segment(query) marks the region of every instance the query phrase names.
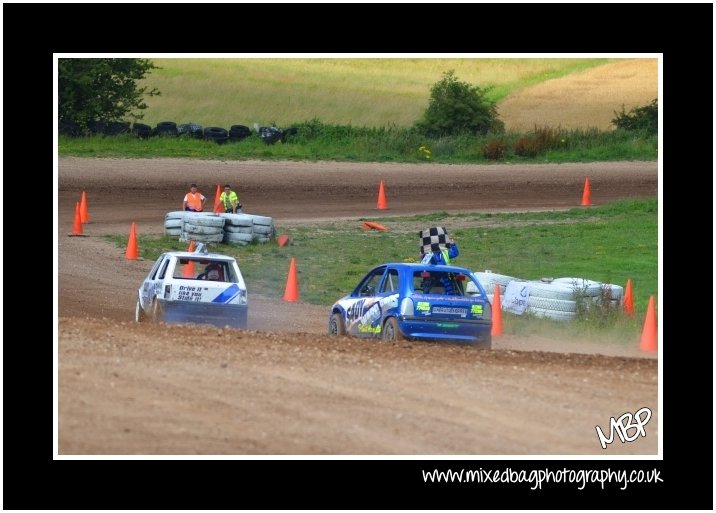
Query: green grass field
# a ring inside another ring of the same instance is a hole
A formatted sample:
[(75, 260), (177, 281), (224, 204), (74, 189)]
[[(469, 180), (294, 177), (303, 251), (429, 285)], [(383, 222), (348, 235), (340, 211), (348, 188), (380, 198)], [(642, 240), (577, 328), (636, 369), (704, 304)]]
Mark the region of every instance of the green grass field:
[(144, 122), (152, 126), (162, 121), (193, 122), (208, 126), (229, 127), (236, 124), (251, 126), (255, 124), (284, 126), (317, 118), (329, 124), (378, 127), (411, 125), (421, 116), (428, 104), (431, 86), (442, 78), (444, 72), (454, 69), (459, 80), (484, 88), (491, 87), (488, 98), (498, 102), (514, 91), (548, 80), (564, 76), (617, 60), (600, 58), (483, 58), (475, 59), (417, 58), (413, 59), (373, 58), (334, 59), (320, 58), (265, 58), (247, 59), (162, 58), (151, 60), (162, 69), (154, 69), (140, 84), (160, 89), (161, 95), (147, 99)]

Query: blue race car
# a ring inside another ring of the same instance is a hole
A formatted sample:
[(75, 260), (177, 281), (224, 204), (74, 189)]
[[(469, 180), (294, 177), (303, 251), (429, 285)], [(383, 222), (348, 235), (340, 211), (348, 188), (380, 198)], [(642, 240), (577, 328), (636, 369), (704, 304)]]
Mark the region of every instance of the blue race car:
[(334, 303), (330, 310), (328, 328), (330, 334), (377, 338), (388, 340), (436, 340), (468, 343), (481, 348), (491, 348), (492, 308), (484, 288), (472, 271), (466, 268), (447, 265), (436, 265), (412, 263), (386, 263), (372, 268), (361, 280), (353, 292)]

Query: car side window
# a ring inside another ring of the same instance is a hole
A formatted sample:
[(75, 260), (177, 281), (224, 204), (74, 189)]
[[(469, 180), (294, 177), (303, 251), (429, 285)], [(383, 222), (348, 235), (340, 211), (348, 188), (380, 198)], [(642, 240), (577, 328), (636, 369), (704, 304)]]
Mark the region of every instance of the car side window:
[(360, 286), (359, 292), (359, 296), (363, 297), (374, 296), (379, 285), (385, 270), (383, 266), (382, 268), (376, 270), (367, 277), (364, 280)]
[(386, 274), (381, 286), (380, 292), (392, 292), (398, 290), (398, 271), (395, 269), (390, 269)]
[(157, 272), (160, 267), (160, 266), (164, 260), (163, 258), (159, 258), (155, 263), (152, 269), (149, 274), (149, 279), (154, 280), (156, 276)]
[(158, 276), (159, 279), (164, 279), (170, 260), (170, 258), (165, 258)]

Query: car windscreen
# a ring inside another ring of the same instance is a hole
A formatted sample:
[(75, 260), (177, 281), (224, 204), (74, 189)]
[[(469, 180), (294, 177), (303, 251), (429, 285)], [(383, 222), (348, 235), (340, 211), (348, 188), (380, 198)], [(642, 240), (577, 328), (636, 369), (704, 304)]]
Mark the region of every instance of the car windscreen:
[(197, 257), (190, 257), (177, 259), (177, 264), (174, 269), (173, 279), (203, 280), (225, 282), (237, 282), (236, 274), (230, 262), (223, 260), (215, 260)]

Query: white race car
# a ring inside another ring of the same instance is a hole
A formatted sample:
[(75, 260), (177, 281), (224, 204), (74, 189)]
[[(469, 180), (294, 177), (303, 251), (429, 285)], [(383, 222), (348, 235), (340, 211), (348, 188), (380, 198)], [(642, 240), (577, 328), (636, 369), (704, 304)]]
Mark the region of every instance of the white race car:
[(138, 290), (138, 298), (135, 311), (135, 321), (140, 322), (148, 319), (155, 322), (211, 324), (220, 327), (228, 326), (243, 329), (247, 327), (248, 299), (246, 285), (236, 260), (231, 256), (208, 253), (203, 245), (199, 244), (196, 252), (166, 252), (160, 256)]

